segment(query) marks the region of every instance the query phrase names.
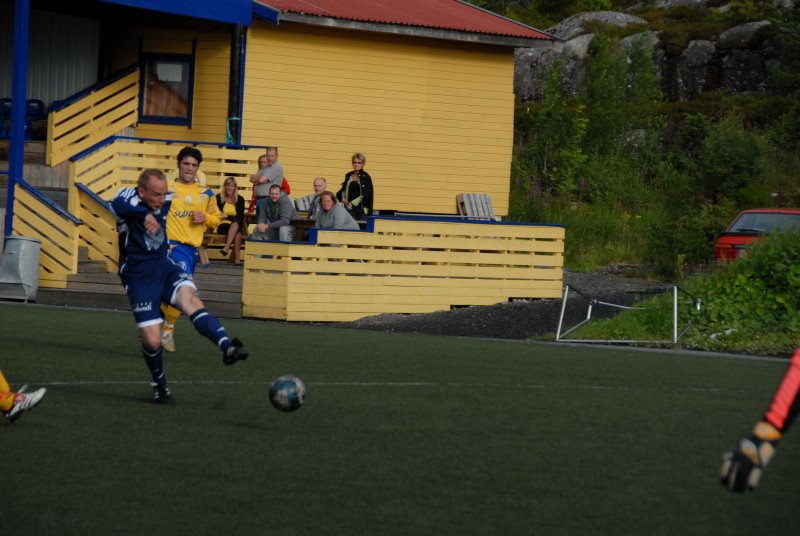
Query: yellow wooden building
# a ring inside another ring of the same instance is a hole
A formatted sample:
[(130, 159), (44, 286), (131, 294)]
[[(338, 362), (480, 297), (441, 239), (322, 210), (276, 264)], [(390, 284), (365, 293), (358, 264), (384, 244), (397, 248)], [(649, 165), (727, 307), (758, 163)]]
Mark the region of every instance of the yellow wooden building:
[[(31, 24), (47, 26), (30, 61), (31, 77), (50, 95), (26, 95), (19, 72), (26, 66), (27, 0), (15, 0), (13, 100), (6, 233), (41, 239), (41, 286), (64, 288), (78, 269), (78, 249), (116, 271), (115, 223), (105, 204), (120, 187), (131, 185), (142, 168), (172, 169), (180, 146), (195, 144), (205, 153), (202, 167), (212, 188), (218, 188), (225, 176), (236, 176), (243, 195), (249, 197), (248, 176), (266, 147), (277, 147), (295, 198), (310, 193), (313, 176), (327, 176), (331, 190), (337, 190), (355, 152), (365, 153), (375, 189), (375, 208), (380, 214), (362, 232), (314, 231), (308, 243), (247, 242), (242, 309), (246, 316), (295, 320), (348, 320), (383, 312), (425, 312), (456, 306), (495, 303), (513, 298), (556, 298), (561, 293), (564, 229), (558, 226), (458, 220), (456, 198), (461, 193), (489, 194), (497, 216), (507, 215), (513, 130), (514, 47), (550, 45), (553, 37), (457, 0), (406, 0), (396, 5), (368, 0), (193, 0), (103, 0), (75, 3), (40, 0)], [(66, 169), (67, 208), (52, 203), (22, 174), (19, 95), (47, 100), (46, 157), (48, 165)], [(97, 78), (85, 73), (82, 90), (69, 94), (74, 81), (59, 70), (40, 67), (56, 56), (64, 62), (77, 56), (96, 66)], [(79, 27), (89, 38), (75, 42), (58, 36), (58, 27)], [(1, 70), (0, 87), (13, 77)]]
[[(507, 215), (513, 128), (513, 90), (514, 46), (548, 45), (550, 36), (455, 0), (416, 0), (404, 2), (404, 10), (388, 10), (379, 3), (359, 0), (316, 1), (312, 9), (305, 1), (254, 1), (254, 21), (242, 36), (241, 84), (231, 83), (231, 34), (223, 28), (200, 31), (185, 28), (130, 27), (116, 34), (112, 45), (114, 71), (141, 60), (142, 56), (186, 58), (193, 66), (191, 125), (181, 125), (141, 119), (135, 129), (136, 137), (224, 142), (228, 117), (240, 117), (232, 124), (241, 133), (237, 141), (245, 145), (278, 146), (287, 177), (297, 195), (310, 194), (313, 176), (326, 176), (334, 189), (350, 169), (350, 155), (356, 151), (367, 154), (367, 169), (375, 182), (375, 209), (431, 213), (456, 213), (455, 196), (463, 191), (491, 194), (496, 214)], [(238, 89), (241, 95), (238, 114), (229, 108), (229, 93)]]

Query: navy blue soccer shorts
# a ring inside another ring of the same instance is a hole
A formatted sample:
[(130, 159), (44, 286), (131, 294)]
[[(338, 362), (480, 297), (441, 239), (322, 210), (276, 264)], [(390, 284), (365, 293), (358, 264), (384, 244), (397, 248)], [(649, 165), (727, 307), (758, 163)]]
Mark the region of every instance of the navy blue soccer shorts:
[(160, 324), (163, 320), (160, 307), (162, 302), (174, 305), (178, 289), (183, 286), (189, 286), (197, 291), (197, 289), (189, 274), (182, 270), (180, 266), (171, 262), (162, 264), (164, 270), (159, 270), (141, 278), (125, 278), (123, 282), (138, 327), (142, 328), (154, 324)]
[(171, 260), (181, 266), (184, 272), (188, 274), (193, 275), (195, 271), (198, 260), (198, 253), (196, 247), (185, 244), (169, 241), (169, 256)]

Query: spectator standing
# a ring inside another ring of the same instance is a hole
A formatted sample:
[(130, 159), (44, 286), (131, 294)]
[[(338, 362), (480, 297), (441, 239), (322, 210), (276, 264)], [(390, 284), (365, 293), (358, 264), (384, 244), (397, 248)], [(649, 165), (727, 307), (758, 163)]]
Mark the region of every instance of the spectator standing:
[(267, 149), (266, 154), (259, 157), (258, 162), (259, 170), (254, 174), (250, 175), (250, 182), (253, 183), (253, 197), (248, 208), (248, 212), (252, 212), (257, 206), (257, 201), (269, 198), (269, 190), (271, 185), (278, 185), (283, 193), (283, 195), (289, 195), (291, 191), (289, 183), (285, 178), (285, 173), (282, 166), (278, 161), (278, 150), (275, 146)]
[(245, 230), (245, 208), (244, 198), (238, 194), (238, 186), (235, 178), (230, 176), (225, 179), (220, 193), (216, 195), (217, 206), (221, 214), (222, 222), (216, 227), (216, 233), (226, 236), (225, 246), (221, 250), (222, 255), (235, 264), (241, 264), (240, 256), (242, 237)]
[(362, 220), (365, 216), (372, 215), (373, 211), (373, 184), (370, 175), (363, 169), (366, 163), (366, 156), (362, 153), (356, 153), (352, 155), (351, 162), (354, 169), (345, 175), (345, 179), (336, 195), (337, 199), (341, 202), (353, 218), (357, 220)]

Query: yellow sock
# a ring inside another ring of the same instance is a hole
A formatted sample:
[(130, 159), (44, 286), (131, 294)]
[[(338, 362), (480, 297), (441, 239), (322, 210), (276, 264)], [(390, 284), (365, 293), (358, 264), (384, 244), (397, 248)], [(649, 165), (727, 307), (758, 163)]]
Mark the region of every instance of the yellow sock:
[(1, 370), (0, 372), (0, 410), (4, 411), (8, 411), (12, 407), (14, 398), (14, 393), (12, 392), (8, 383)]
[(176, 322), (180, 315), (180, 310), (170, 305), (162, 304), (161, 307), (162, 312), (165, 318), (162, 328), (165, 331), (173, 331)]

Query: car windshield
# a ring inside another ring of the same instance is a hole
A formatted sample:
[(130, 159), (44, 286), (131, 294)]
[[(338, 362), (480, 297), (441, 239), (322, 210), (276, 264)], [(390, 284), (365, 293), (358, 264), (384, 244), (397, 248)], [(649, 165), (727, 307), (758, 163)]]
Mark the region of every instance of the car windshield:
[(777, 231), (781, 231), (800, 230), (800, 214), (782, 213), (744, 213), (730, 227), (729, 232), (754, 233), (769, 233)]

